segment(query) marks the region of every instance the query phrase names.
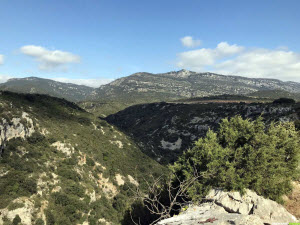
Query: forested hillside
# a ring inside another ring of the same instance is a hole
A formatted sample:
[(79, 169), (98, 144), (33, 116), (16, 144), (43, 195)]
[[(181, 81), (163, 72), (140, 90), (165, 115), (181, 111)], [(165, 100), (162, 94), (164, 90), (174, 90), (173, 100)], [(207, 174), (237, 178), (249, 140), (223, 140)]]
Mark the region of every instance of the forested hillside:
[(0, 165), (0, 224), (8, 225), (15, 219), (21, 218), (23, 225), (34, 224), (58, 224), (62, 225), (71, 224), (105, 224), (105, 221), (118, 225), (122, 220), (125, 212), (131, 203), (130, 197), (131, 193), (129, 189), (137, 185), (143, 187), (145, 177), (152, 175), (158, 176), (167, 170), (141, 152), (139, 148), (131, 139), (113, 126), (85, 111), (73, 103), (64, 100), (43, 95), (21, 94), (6, 92), (0, 92), (0, 112), (1, 116), (0, 127), (1, 136), (0, 143), (1, 148)]

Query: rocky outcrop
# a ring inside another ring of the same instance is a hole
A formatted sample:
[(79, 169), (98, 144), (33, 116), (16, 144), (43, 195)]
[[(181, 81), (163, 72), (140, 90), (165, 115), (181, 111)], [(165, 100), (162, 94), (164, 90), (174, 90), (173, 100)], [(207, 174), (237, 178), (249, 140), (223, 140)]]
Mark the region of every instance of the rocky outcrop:
[(249, 190), (243, 195), (238, 192), (227, 192), (215, 189), (210, 191), (210, 192), (206, 197), (207, 202), (201, 204), (196, 206), (190, 206), (188, 209), (177, 216), (163, 220), (157, 223), (159, 225), (183, 225), (202, 224), (237, 225), (256, 225), (279, 224), (287, 224), (291, 222), (297, 222), (297, 219), (293, 215), (286, 211), (284, 207), (273, 201), (262, 197), (258, 195), (254, 192)]
[(34, 201), (33, 201), (29, 198), (25, 197), (21, 197), (13, 201), (12, 204), (18, 204), (21, 206), (10, 211), (8, 208), (2, 209), (0, 211), (0, 224), (2, 224), (4, 223), (3, 218), (7, 218), (9, 221), (13, 221), (14, 218), (18, 215), (21, 219), (21, 223), (24, 225), (32, 225), (32, 219), (34, 212), (36, 212), (35, 208), (34, 207)]
[(0, 121), (0, 157), (7, 141), (11, 139), (20, 137), (20, 138), (24, 139), (27, 137), (31, 136), (34, 132), (35, 130), (33, 125), (33, 121), (30, 117), (29, 119), (27, 112), (23, 112), (21, 118), (13, 118), (10, 120), (3, 118)]

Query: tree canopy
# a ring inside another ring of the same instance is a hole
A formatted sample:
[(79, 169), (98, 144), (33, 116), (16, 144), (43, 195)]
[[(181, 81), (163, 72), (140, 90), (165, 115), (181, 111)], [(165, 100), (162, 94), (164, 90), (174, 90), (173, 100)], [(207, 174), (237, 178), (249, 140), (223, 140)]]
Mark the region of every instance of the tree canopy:
[(281, 201), (281, 195), (288, 193), (291, 189), (291, 182), (298, 174), (299, 156), (300, 152), (299, 135), (293, 123), (272, 123), (266, 127), (261, 117), (253, 121), (243, 119), (239, 115), (229, 119), (223, 119), (217, 132), (209, 130), (204, 138), (200, 138), (191, 149), (187, 150), (171, 168), (177, 180), (187, 180), (196, 175), (201, 175), (188, 190), (189, 196), (194, 200), (204, 197), (210, 188), (222, 188), (226, 190), (237, 190), (242, 192), (247, 188), (254, 190), (260, 195), (277, 201)]

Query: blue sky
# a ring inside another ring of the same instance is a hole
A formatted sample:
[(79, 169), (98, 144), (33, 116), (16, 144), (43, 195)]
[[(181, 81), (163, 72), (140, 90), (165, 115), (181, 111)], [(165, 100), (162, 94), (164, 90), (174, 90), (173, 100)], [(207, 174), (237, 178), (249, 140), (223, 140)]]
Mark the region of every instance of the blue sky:
[(4, 81), (10, 77), (36, 76), (97, 86), (101, 83), (137, 72), (143, 71), (157, 73), (178, 70), (183, 68), (198, 71), (209, 71), (227, 74), (234, 74), (252, 77), (263, 77), (287, 80), (300, 81), (300, 47), (299, 43), (300, 31), (300, 1), (296, 0), (254, 0), (248, 1), (234, 0), (153, 0), (149, 1), (141, 0), (50, 0), (0, 0), (0, 81)]

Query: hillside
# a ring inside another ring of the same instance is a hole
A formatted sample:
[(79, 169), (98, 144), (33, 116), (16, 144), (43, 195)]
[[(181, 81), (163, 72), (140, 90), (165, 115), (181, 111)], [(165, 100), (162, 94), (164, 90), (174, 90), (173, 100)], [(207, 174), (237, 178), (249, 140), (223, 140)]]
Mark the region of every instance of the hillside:
[(130, 76), (121, 78), (114, 81), (97, 89), (97, 99), (105, 99), (125, 101), (135, 101), (136, 103), (162, 101), (187, 98), (228, 94), (233, 95), (244, 95), (258, 91), (267, 90), (282, 90), (293, 93), (300, 93), (300, 83), (292, 82), (285, 82), (273, 79), (249, 78), (237, 76), (227, 76), (211, 73), (200, 73), (184, 70), (179, 70), (181, 71), (157, 74), (145, 73), (136, 73)]
[(0, 92), (0, 113), (1, 117), (0, 126), (0, 224), (8, 225), (19, 215), (23, 225), (38, 224), (56, 225), (81, 224), (120, 224), (126, 209), (131, 205), (131, 193), (129, 188), (138, 185), (143, 188), (145, 178), (151, 175), (158, 176), (167, 170), (144, 154), (140, 150), (130, 138), (114, 127), (88, 113), (73, 103), (60, 99), (44, 95), (20, 94), (5, 92)]
[(299, 101), (300, 99), (300, 93), (292, 93), (287, 91), (281, 90), (261, 90), (263, 91), (259, 91), (248, 94), (249, 97), (260, 98), (272, 99), (285, 98), (291, 98)]
[(186, 149), (192, 146), (194, 141), (196, 141), (199, 137), (203, 137), (209, 129), (217, 129), (222, 118), (229, 117), (239, 114), (246, 118), (257, 118), (261, 114), (268, 123), (273, 120), (278, 121), (291, 121), (299, 119), (300, 115), (300, 104), (290, 105), (281, 105), (269, 103), (253, 103), (249, 104), (241, 103), (215, 103), (205, 104), (191, 103), (187, 104), (181, 103), (170, 103), (160, 102), (162, 103), (142, 104), (129, 107), (115, 114), (110, 115), (105, 119), (132, 137), (141, 147), (145, 153), (163, 164), (172, 162)]
[(46, 94), (52, 96), (66, 99), (70, 101), (76, 102), (85, 100), (91, 98), (94, 94), (94, 88), (89, 87), (82, 85), (77, 85), (75, 84), (58, 82), (53, 80), (40, 78), (36, 77), (28, 77), (26, 78), (17, 78), (11, 79), (4, 83), (0, 84), (0, 90), (10, 91), (20, 93), (28, 93), (35, 94), (33, 93), (42, 94)]
[(4, 83), (0, 84), (0, 90), (6, 90), (21, 93), (32, 93), (47, 94), (51, 96), (63, 98), (75, 102), (95, 102), (94, 107), (96, 112), (98, 107), (104, 106), (97, 103), (116, 102), (115, 106), (125, 104), (126, 106), (141, 103), (164, 101), (220, 95), (249, 95), (253, 97), (263, 97), (274, 98), (291, 96), (296, 99), (300, 99), (300, 83), (292, 82), (285, 82), (273, 79), (251, 78), (236, 76), (228, 76), (211, 73), (199, 73), (183, 70), (164, 73), (155, 74), (143, 72), (133, 74), (129, 76), (118, 79), (108, 84), (100, 86), (99, 88), (93, 88), (82, 85), (78, 85), (34, 77), (11, 79)]

